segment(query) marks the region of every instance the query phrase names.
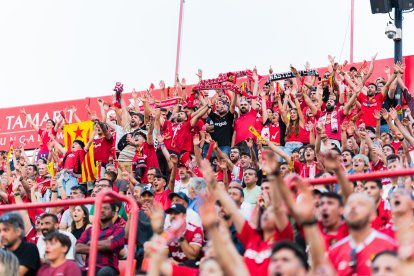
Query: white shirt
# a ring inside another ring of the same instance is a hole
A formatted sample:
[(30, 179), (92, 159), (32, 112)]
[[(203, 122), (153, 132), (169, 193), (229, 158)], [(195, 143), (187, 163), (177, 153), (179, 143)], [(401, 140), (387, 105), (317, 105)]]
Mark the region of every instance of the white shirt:
[[(57, 230), (60, 231), (58, 232), (64, 234), (70, 238), (71, 242), (71, 246), (65, 258), (70, 260), (74, 260), (75, 258), (75, 248), (77, 241), (77, 240), (72, 233), (65, 231), (61, 230)], [(40, 258), (45, 259), (46, 242), (43, 236), (41, 238), (40, 236), (37, 242), (37, 246), (39, 251)]]
[[(189, 224), (190, 223), (198, 227), (202, 228), (202, 224), (201, 219), (198, 213), (197, 214), (194, 210), (190, 209), (187, 208), (186, 215), (186, 221), (187, 227)], [(164, 229), (168, 229), (169, 226), (170, 228), (171, 223), (170, 219), (170, 215), (165, 216)]]

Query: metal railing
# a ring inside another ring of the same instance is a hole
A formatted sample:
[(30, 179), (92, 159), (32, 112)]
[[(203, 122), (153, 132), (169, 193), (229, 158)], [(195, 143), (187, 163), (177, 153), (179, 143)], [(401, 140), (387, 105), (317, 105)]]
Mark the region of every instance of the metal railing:
[(135, 271), (134, 264), (136, 241), (138, 222), (138, 206), (133, 198), (117, 194), (113, 191), (102, 191), (95, 198), (77, 199), (79, 200), (71, 199), (53, 202), (28, 203), (4, 205), (0, 205), (0, 211), (11, 211), (53, 207), (64, 207), (78, 205), (95, 204), (92, 226), (91, 241), (88, 264), (89, 264), (88, 276), (94, 276), (96, 271), (97, 252), (98, 240), (100, 232), (100, 223), (102, 204), (108, 202), (112, 202), (116, 200), (127, 202), (131, 208), (130, 225), (130, 229), (128, 239), (128, 250), (126, 272), (125, 276), (133, 276)]

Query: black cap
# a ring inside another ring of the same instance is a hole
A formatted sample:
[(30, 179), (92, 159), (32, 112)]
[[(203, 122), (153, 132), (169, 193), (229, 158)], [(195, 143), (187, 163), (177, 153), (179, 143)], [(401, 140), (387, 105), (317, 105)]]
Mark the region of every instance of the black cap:
[(154, 177), (155, 178), (162, 178), (166, 181), (168, 181), (167, 177), (165, 175), (158, 173), (156, 173)]
[(184, 200), (188, 203), (189, 203), (189, 199), (187, 195), (183, 192), (179, 192), (177, 193), (173, 192), (169, 194), (168, 197), (171, 201), (175, 195), (176, 196)]
[(141, 196), (145, 193), (150, 193), (153, 197), (154, 193), (154, 192), (151, 186), (147, 186), (143, 187), (140, 194)]
[(186, 212), (186, 208), (181, 204), (174, 204), (164, 212), (168, 213), (166, 214), (170, 214), (172, 212), (181, 213), (185, 214)]

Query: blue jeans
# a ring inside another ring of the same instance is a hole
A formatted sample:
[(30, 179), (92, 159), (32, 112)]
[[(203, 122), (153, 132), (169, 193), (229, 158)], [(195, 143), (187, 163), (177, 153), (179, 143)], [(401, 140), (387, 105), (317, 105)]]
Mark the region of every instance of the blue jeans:
[(294, 150), (299, 148), (303, 146), (303, 143), (299, 142), (286, 142), (284, 148), (285, 153), (289, 156), (291, 156), (293, 151)]

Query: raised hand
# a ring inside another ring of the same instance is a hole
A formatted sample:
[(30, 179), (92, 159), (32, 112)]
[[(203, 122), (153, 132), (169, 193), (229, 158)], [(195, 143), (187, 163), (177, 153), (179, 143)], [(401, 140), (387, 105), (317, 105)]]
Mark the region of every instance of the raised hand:
[(171, 154), (170, 157), (170, 161), (174, 164), (172, 165), (177, 165), (178, 163), (178, 156), (174, 154)]
[(200, 137), (197, 133), (195, 136), (194, 134), (193, 142), (194, 146), (195, 146), (199, 147), (201, 142), (200, 139)]
[(394, 108), (390, 108), (389, 115), (390, 116), (392, 120), (396, 120), (398, 118), (398, 114), (396, 110)]
[(152, 229), (156, 232), (162, 232), (164, 223), (164, 213), (162, 205), (158, 203), (154, 203), (154, 205), (151, 211), (151, 214), (150, 221)]
[(273, 70), (271, 66), (269, 68), (269, 74), (272, 75), (273, 74)]
[(375, 110), (373, 114), (373, 115), (376, 120), (380, 120), (381, 116), (381, 115), (379, 110)]
[(383, 107), (380, 111), (380, 113), (384, 120), (387, 120), (389, 118), (389, 114), (387, 110), (384, 108)]
[(199, 80), (200, 81), (201, 81), (203, 76), (203, 72), (202, 69), (198, 69), (198, 71), (196, 75), (198, 76)]
[(378, 54), (378, 52), (376, 53), (371, 57), (371, 61), (374, 61), (376, 58)]
[(385, 66), (384, 72), (388, 75), (390, 75), (390, 67), (389, 66)]
[(334, 64), (335, 60), (335, 56), (328, 55), (328, 59), (331, 64)]
[(340, 157), (338, 153), (335, 151), (330, 151), (326, 153), (324, 157), (324, 165), (327, 171), (336, 171), (340, 169), (341, 169), (340, 161)]
[(161, 90), (165, 89), (165, 82), (162, 80), (160, 80), (159, 85)]
[(204, 228), (207, 229), (214, 227), (217, 224), (218, 220), (215, 204), (216, 201), (214, 197), (210, 192), (209, 194), (203, 197), (203, 204), (200, 206), (199, 211), (202, 222)]
[(203, 159), (200, 164), (200, 166), (199, 168), (203, 176), (207, 183), (208, 187), (211, 190), (209, 191), (214, 191), (217, 187), (216, 179), (215, 178), (215, 174), (213, 169), (209, 161), (205, 159)]

